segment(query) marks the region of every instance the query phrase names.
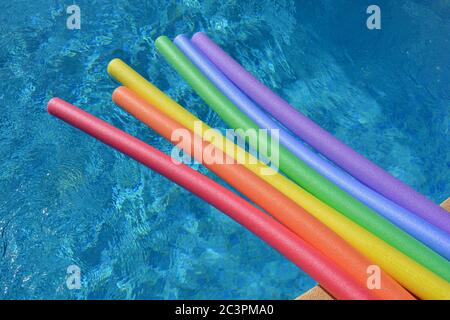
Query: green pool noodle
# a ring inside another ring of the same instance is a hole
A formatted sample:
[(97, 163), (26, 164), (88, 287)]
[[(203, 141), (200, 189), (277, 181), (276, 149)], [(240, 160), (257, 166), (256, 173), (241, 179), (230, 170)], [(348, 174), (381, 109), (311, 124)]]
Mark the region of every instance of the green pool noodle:
[[(450, 281), (450, 262), (436, 253), (414, 238), (403, 231), (351, 196), (318, 173), (280, 144), (279, 149), (279, 169), (289, 178), (319, 199), (376, 236), (427, 268), (447, 281)], [(207, 104), (233, 129), (261, 129), (242, 112), (206, 78), (196, 66), (165, 36), (161, 36), (154, 42), (157, 49), (167, 61)], [(257, 145), (251, 145), (257, 150), (261, 147), (265, 150), (271, 150), (264, 139), (258, 141)]]

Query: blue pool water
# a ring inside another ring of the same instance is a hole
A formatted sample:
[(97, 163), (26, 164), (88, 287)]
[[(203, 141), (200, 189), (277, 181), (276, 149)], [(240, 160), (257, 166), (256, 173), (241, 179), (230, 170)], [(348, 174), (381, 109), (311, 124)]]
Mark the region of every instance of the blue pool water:
[[(154, 50), (153, 42), (161, 33), (172, 37), (183, 32), (205, 31), (256, 75), (318, 123), (401, 179), (438, 203), (450, 195), (450, 151), (449, 147), (450, 85), (450, 2), (446, 0), (424, 1), (376, 1), (382, 11), (382, 30), (366, 29), (366, 9), (373, 1), (328, 0), (290, 1), (162, 1), (75, 1), (81, 8), (81, 30), (67, 30), (65, 8), (74, 1), (25, 1), (0, 2), (0, 298), (86, 298), (195, 299), (232, 298), (291, 299), (314, 285), (314, 281), (261, 241), (225, 216), (167, 180), (46, 114), (46, 102), (53, 96), (61, 97), (167, 152), (171, 150), (171, 145), (111, 103), (110, 95), (116, 84), (106, 74), (106, 65), (114, 57), (122, 58), (167, 93), (212, 126), (225, 127), (217, 115), (210, 111)], [(66, 285), (66, 268), (75, 264), (81, 268), (81, 290), (69, 290)], [(215, 178), (199, 165), (195, 169)]]

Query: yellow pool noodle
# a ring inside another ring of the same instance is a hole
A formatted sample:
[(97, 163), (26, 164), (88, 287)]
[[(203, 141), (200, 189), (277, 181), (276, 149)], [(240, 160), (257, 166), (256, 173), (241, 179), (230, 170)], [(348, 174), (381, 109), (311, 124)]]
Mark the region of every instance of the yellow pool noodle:
[[(317, 199), (290, 180), (277, 172), (267, 173), (272, 169), (232, 142), (221, 135), (222, 142), (205, 134), (203, 138), (221, 149), (231, 157), (236, 158), (236, 152), (245, 154), (247, 160), (244, 164), (247, 168), (291, 199), (335, 232), (360, 252), (388, 273), (408, 290), (421, 299), (450, 299), (450, 283), (446, 281), (394, 248), (387, 244), (321, 201)], [(113, 59), (108, 66), (108, 73), (114, 78), (144, 99), (193, 132), (198, 132), (200, 126), (203, 133), (211, 128), (161, 91), (140, 75), (120, 59)]]

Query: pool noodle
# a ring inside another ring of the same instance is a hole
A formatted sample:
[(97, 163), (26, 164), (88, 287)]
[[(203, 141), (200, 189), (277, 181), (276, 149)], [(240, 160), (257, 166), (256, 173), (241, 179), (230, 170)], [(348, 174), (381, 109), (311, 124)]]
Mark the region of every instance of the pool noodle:
[[(249, 162), (245, 164), (247, 168), (280, 191), (321, 221), (369, 259), (377, 264), (408, 290), (416, 296), (423, 299), (450, 299), (450, 284), (389, 245), (379, 239), (363, 228), (343, 216), (333, 209), (318, 200), (279, 173), (272, 175), (261, 175), (261, 170), (267, 170), (267, 166), (259, 161), (253, 164), (254, 158), (249, 154)], [(181, 106), (140, 75), (120, 59), (113, 59), (108, 65), (108, 73), (115, 79), (136, 93), (145, 100), (194, 133), (197, 123), (203, 132), (211, 128), (210, 127)], [(222, 141), (208, 141), (225, 151), (229, 156), (234, 157), (234, 150), (227, 145), (235, 145), (222, 136)], [(438, 271), (448, 279), (449, 268), (444, 268)]]
[[(173, 133), (184, 129), (189, 133), (188, 142), (178, 147), (194, 158), (269, 214), (332, 260), (340, 267), (349, 272), (361, 286), (367, 287), (368, 269), (373, 263), (359, 253), (322, 223), (280, 192), (241, 165), (229, 160), (221, 150), (204, 141), (158, 109), (147, 102), (125, 87), (118, 87), (113, 94), (113, 101), (166, 139), (174, 144), (179, 141), (172, 141)], [(387, 274), (383, 272), (381, 276), (381, 288), (376, 290), (370, 290), (373, 296), (386, 300), (409, 299), (413, 297)], [(207, 150), (218, 158), (221, 163), (210, 163), (202, 160), (202, 155)]]
[[(350, 219), (376, 236), (424, 266), (435, 272), (444, 269), (448, 272), (450, 267), (449, 261), (436, 253), (417, 240), (394, 225), (368, 207), (353, 198), (316, 172), (281, 145), (278, 147), (280, 159), (279, 168), (290, 178), (309, 192)], [(190, 61), (167, 37), (161, 36), (155, 41), (155, 45), (159, 51), (174, 68), (224, 121), (234, 129), (258, 129), (257, 125), (253, 122), (226, 98)], [(264, 139), (260, 139), (254, 149), (259, 149), (267, 143)]]
[(177, 46), (222, 93), (226, 96), (242, 111), (261, 128), (269, 130), (274, 129), (278, 130), (280, 142), (296, 156), (325, 177), (350, 194), (376, 211), (396, 225), (450, 261), (450, 234), (437, 227), (393, 202), (374, 191), (311, 150), (295, 137), (290, 134), (280, 125), (264, 112), (225, 76), (185, 35), (179, 35), (173, 40)]
[(203, 33), (199, 32), (192, 37), (192, 42), (233, 82), (248, 96), (295, 134), (317, 150), (326, 157), (368, 186), (405, 208), (450, 234), (450, 216), (443, 209), (409, 186), (394, 177), (380, 167), (352, 149), (290, 105), (247, 71)]
[(369, 299), (373, 297), (351, 278), (346, 271), (342, 270), (326, 257), (285, 227), (229, 190), (185, 165), (178, 165), (167, 155), (134, 137), (58, 98), (54, 98), (48, 102), (48, 112), (141, 163), (179, 185), (204, 200), (236, 221), (262, 239), (311, 276), (323, 286), (330, 294), (339, 299)]

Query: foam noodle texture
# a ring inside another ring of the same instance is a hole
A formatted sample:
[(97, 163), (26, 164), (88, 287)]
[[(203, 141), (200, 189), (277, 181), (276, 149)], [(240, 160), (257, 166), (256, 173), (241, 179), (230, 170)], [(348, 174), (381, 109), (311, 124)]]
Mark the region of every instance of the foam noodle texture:
[[(362, 227), (424, 266), (435, 272), (445, 269), (440, 275), (450, 272), (450, 262), (376, 213), (371, 209), (355, 199), (315, 171), (309, 167), (306, 163), (299, 159), (283, 146), (279, 146), (279, 168), (291, 179), (320, 200), (332, 207)], [(233, 129), (254, 130), (258, 129), (257, 125), (253, 122), (243, 113), (212, 84), (167, 37), (162, 36), (156, 40), (155, 45), (159, 51), (174, 68), (221, 118)], [(270, 150), (268, 143), (265, 139), (259, 139), (253, 147), (258, 150)]]
[[(113, 101), (168, 140), (176, 144), (185, 152), (190, 155), (249, 199), (306, 241), (311, 244), (342, 268), (348, 271), (362, 287), (367, 287), (368, 270), (373, 263), (360, 254), (332, 231), (294, 202), (240, 164), (236, 163), (220, 150), (197, 136), (125, 87), (120, 87), (113, 92)], [(381, 276), (382, 281), (380, 290), (371, 290), (372, 295), (381, 299), (409, 299), (413, 297), (384, 272)], [(175, 133), (184, 129), (186, 133), (180, 141), (172, 141)], [(213, 155), (212, 159), (217, 161), (208, 161), (204, 155)]]
[(180, 35), (175, 38), (174, 42), (177, 46), (222, 93), (262, 129), (273, 130), (278, 130), (280, 142), (298, 158), (329, 180), (377, 212), (397, 226), (450, 261), (450, 235), (441, 229), (409, 211), (371, 189), (342, 170), (314, 152), (286, 130), (269, 116), (228, 79), (185, 35)]
[(349, 274), (338, 267), (329, 259), (285, 227), (229, 190), (185, 165), (178, 165), (167, 155), (107, 123), (58, 98), (53, 98), (48, 104), (48, 112), (134, 159), (183, 187), (223, 212), (255, 234), (277, 250), (319, 282), (330, 294), (339, 299), (370, 299), (374, 296), (366, 289), (362, 288)]
[(450, 234), (450, 216), (439, 206), (431, 201), (421, 194), (394, 177), (375, 164), (346, 145), (293, 107), (248, 72), (210, 39), (204, 33), (198, 32), (192, 38), (192, 42), (233, 82), (248, 96), (274, 117), (282, 124), (329, 159), (368, 186), (400, 205)]
[[(289, 179), (278, 173), (271, 175), (261, 175), (261, 170), (268, 169), (263, 163), (256, 161), (253, 156), (248, 155), (249, 159), (245, 166), (250, 170), (294, 201), (330, 228), (365, 256), (383, 269), (402, 285), (416, 296), (423, 299), (450, 299), (450, 284), (370, 233), (366, 230), (340, 214), (330, 207), (324, 204), (299, 187)], [(142, 98), (194, 133), (195, 127), (203, 133), (211, 128), (174, 101), (119, 59), (113, 59), (108, 66), (108, 73), (118, 81), (136, 93)], [(235, 144), (221, 136), (221, 139), (212, 139), (202, 135), (204, 139), (225, 151), (229, 156), (234, 157), (233, 148), (227, 146)], [(448, 267), (442, 270), (443, 274), (450, 272)]]

